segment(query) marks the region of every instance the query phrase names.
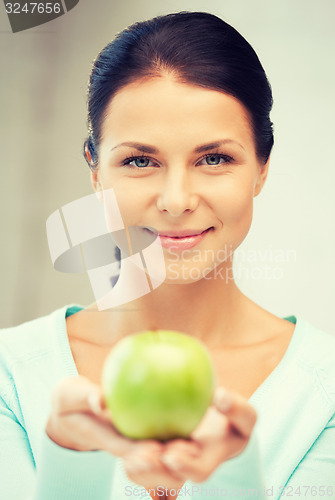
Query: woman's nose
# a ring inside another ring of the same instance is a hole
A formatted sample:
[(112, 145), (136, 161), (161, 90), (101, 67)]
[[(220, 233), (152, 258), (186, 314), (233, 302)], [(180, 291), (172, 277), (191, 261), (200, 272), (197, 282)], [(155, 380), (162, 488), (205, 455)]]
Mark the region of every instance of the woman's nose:
[(191, 180), (187, 174), (188, 173), (173, 171), (164, 178), (157, 200), (157, 208), (161, 211), (167, 211), (172, 216), (177, 217), (188, 211), (194, 211), (198, 205), (198, 197), (192, 186)]

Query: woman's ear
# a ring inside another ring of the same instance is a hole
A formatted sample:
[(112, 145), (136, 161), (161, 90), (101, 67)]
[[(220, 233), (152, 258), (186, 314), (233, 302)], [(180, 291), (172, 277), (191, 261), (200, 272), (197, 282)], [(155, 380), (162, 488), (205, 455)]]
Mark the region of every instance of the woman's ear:
[(258, 195), (261, 191), (266, 180), (268, 173), (270, 160), (270, 156), (266, 163), (260, 166), (258, 170), (258, 174), (254, 187), (254, 197), (258, 196)]
[(84, 148), (86, 158), (88, 163), (90, 167), (90, 173), (91, 183), (93, 188), (97, 195), (99, 201), (103, 200), (102, 188), (100, 180), (100, 175), (99, 170), (93, 163), (92, 157), (87, 144), (85, 144), (85, 150)]
[(96, 193), (98, 199), (101, 203), (103, 200), (103, 191), (100, 179), (99, 168), (94, 168), (96, 169), (90, 171), (91, 183), (93, 188)]

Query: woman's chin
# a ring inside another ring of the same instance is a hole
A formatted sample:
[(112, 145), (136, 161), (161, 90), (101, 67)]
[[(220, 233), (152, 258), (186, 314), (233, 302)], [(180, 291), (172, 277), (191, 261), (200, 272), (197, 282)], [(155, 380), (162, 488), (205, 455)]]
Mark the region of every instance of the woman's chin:
[(194, 266), (189, 268), (181, 266), (180, 267), (176, 267), (172, 270), (167, 269), (166, 276), (164, 283), (169, 284), (175, 284), (182, 285), (194, 283), (202, 281), (204, 279), (210, 279), (210, 275), (212, 271), (212, 269), (208, 267), (204, 268)]

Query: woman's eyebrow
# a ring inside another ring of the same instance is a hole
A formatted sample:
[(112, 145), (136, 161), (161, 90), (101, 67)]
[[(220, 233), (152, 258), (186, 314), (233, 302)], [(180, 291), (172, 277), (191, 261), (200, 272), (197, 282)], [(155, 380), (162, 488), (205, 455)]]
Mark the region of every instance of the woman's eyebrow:
[(199, 146), (195, 148), (194, 152), (199, 153), (219, 147), (226, 144), (234, 144), (239, 146), (243, 149), (245, 148), (238, 142), (232, 139), (225, 139), (223, 140), (217, 141), (209, 143)]
[[(245, 148), (238, 142), (234, 140), (230, 139), (226, 139), (217, 141), (197, 146), (194, 150), (195, 153), (199, 153), (213, 149), (221, 146), (227, 144), (235, 144), (239, 146), (243, 149)], [(152, 146), (140, 143), (134, 142), (123, 142), (113, 147), (111, 150), (112, 151), (117, 148), (124, 146), (133, 147), (143, 152), (151, 154), (158, 154), (159, 150)]]

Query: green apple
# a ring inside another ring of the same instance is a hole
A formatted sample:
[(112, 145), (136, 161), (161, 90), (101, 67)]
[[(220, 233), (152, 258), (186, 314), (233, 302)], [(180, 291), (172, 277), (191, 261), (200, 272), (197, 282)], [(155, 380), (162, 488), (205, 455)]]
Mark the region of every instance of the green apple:
[(113, 423), (120, 433), (132, 439), (155, 439), (163, 441), (175, 438), (187, 438), (203, 417), (212, 399), (214, 388), (214, 373), (209, 352), (202, 342), (185, 333), (167, 330), (156, 330), (135, 333), (124, 338), (115, 344), (105, 362), (102, 374), (102, 389), (106, 403), (112, 414)]

